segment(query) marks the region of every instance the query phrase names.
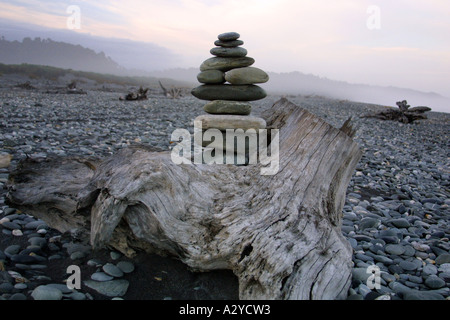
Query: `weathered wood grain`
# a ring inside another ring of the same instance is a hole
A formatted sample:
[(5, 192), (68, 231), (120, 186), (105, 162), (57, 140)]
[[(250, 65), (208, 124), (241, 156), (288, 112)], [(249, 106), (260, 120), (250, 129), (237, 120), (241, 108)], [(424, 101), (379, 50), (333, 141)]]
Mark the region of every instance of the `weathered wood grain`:
[(8, 185), (10, 202), (18, 207), (26, 208), (53, 226), (61, 231), (76, 227), (86, 229), (93, 247), (113, 246), (129, 256), (138, 249), (176, 257), (195, 270), (231, 269), (239, 278), (240, 299), (337, 299), (345, 297), (351, 281), (351, 247), (341, 233), (341, 215), (347, 186), (361, 154), (359, 147), (345, 132), (350, 132), (347, 122), (344, 130), (336, 129), (314, 115), (282, 98), (264, 115), (269, 128), (279, 128), (280, 153), (279, 172), (274, 175), (260, 175), (260, 164), (244, 166), (196, 164), (178, 165), (172, 162), (169, 152), (155, 152), (142, 148), (126, 148), (109, 158), (92, 166), (88, 166), (79, 160), (65, 160), (26, 165), (15, 173)]

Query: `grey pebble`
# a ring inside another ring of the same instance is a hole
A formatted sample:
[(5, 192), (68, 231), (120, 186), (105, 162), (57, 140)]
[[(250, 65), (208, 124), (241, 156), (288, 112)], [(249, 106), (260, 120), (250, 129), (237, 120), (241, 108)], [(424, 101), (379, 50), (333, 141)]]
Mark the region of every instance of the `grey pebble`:
[(104, 281), (109, 281), (114, 279), (114, 277), (103, 272), (96, 272), (91, 275), (91, 279), (97, 281), (103, 282)]
[(34, 300), (61, 300), (63, 295), (61, 291), (59, 289), (51, 287), (51, 286), (42, 285), (37, 287), (36, 287), (31, 294)]
[(120, 268), (113, 264), (109, 263), (106, 263), (102, 268), (105, 273), (114, 277), (122, 277), (124, 273), (123, 272)]
[(134, 271), (135, 267), (133, 263), (128, 261), (119, 261), (116, 266), (125, 273), (130, 273)]

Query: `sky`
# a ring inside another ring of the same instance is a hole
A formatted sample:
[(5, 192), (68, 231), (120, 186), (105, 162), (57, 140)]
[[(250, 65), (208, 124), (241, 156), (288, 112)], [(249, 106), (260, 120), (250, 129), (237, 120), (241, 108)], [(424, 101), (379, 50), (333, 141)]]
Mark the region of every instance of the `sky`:
[(219, 33), (234, 31), (239, 33), (249, 56), (256, 60), (254, 66), (271, 72), (287, 72), (296, 71), (349, 82), (408, 88), (450, 96), (450, 0), (397, 0), (393, 1), (361, 0), (177, 0), (127, 0), (69, 1), (3, 0), (0, 4), (0, 19), (57, 29), (68, 29), (73, 32), (113, 38), (120, 38), (153, 43), (165, 48), (179, 57), (179, 67), (197, 67), (205, 60), (211, 56), (209, 52)]

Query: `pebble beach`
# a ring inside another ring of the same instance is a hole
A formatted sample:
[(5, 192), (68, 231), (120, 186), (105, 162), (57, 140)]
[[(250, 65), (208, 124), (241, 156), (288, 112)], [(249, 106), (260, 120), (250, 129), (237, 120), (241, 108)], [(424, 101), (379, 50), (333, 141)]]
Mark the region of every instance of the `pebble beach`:
[[(45, 222), (8, 206), (5, 199), (7, 180), (10, 172), (25, 158), (68, 157), (82, 157), (103, 158), (131, 145), (148, 145), (163, 150), (170, 150), (170, 134), (179, 127), (193, 132), (193, 120), (203, 112), (204, 103), (188, 93), (174, 100), (157, 92), (150, 93), (145, 101), (120, 101), (119, 96), (125, 93), (117, 90), (86, 90), (87, 94), (44, 93), (38, 90), (26, 90), (3, 85), (0, 89), (0, 154), (7, 165), (0, 169), (0, 300), (42, 300), (167, 299), (238, 299), (238, 281), (231, 272), (225, 271), (197, 274), (190, 271), (180, 263), (169, 258), (139, 255), (132, 260), (111, 249), (93, 253), (88, 244), (77, 241), (77, 235), (73, 233), (62, 234), (48, 226)], [(354, 139), (364, 153), (349, 184), (343, 211), (342, 233), (353, 249), (352, 283), (346, 299), (357, 300), (450, 300), (450, 113), (427, 112), (428, 119), (408, 124), (360, 117), (381, 110), (383, 106), (316, 96), (293, 95), (285, 97), (295, 104), (308, 110), (339, 129), (350, 116), (356, 132)], [(269, 94), (265, 99), (251, 102), (253, 115), (258, 116), (282, 97)], [(82, 275), (81, 289), (69, 289), (66, 284), (71, 274), (66, 272), (69, 265), (79, 265)], [(376, 287), (371, 285), (375, 275)]]

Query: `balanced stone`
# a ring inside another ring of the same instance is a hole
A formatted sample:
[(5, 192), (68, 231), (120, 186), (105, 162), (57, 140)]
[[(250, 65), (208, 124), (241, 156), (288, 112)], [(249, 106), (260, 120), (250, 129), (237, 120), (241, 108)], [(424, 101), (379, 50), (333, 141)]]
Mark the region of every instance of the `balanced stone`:
[(200, 67), (200, 71), (213, 70), (228, 71), (235, 68), (247, 67), (252, 65), (255, 61), (252, 57), (239, 57), (235, 58), (227, 57), (213, 57), (206, 60), (202, 63)]
[(218, 35), (218, 39), (222, 41), (230, 41), (237, 40), (240, 36), (240, 34), (236, 32), (227, 32)]
[(223, 71), (217, 70), (207, 70), (202, 72), (197, 75), (197, 78), (200, 83), (209, 84), (221, 84), (225, 82), (224, 75)]
[(229, 71), (225, 73), (225, 80), (232, 84), (239, 85), (247, 84), (264, 83), (268, 81), (269, 77), (266, 72), (258, 68), (254, 67), (245, 67), (241, 68), (236, 68)]
[(257, 130), (266, 128), (266, 123), (264, 119), (257, 117), (251, 116), (229, 115), (216, 115), (208, 114), (199, 116), (194, 120), (194, 124), (197, 121), (201, 122), (202, 128), (204, 130), (211, 128), (215, 128), (224, 131), (227, 129), (242, 129), (244, 130), (253, 129)]
[(210, 50), (210, 53), (218, 57), (244, 57), (247, 55), (247, 51), (245, 48), (239, 47), (227, 48), (219, 47), (215, 47)]
[(267, 96), (266, 92), (261, 87), (254, 85), (229, 85), (225, 84), (219, 85), (202, 85), (193, 89), (190, 93), (196, 97), (203, 100), (221, 100), (244, 101), (251, 101), (263, 99)]
[(213, 43), (217, 46), (228, 48), (231, 48), (240, 46), (244, 44), (245, 43), (241, 40), (225, 41), (217, 40)]
[(245, 115), (249, 115), (251, 112), (251, 105), (247, 103), (236, 101), (217, 100), (213, 100), (204, 106), (204, 111), (210, 114), (226, 114)]

